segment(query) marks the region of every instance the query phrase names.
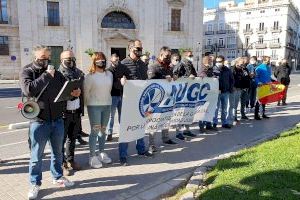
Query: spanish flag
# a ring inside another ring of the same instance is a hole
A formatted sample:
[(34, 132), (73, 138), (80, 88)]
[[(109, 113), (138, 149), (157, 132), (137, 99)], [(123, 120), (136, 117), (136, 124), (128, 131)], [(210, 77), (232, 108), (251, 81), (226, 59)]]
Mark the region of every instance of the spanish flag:
[(280, 82), (273, 82), (266, 84), (262, 85), (257, 88), (257, 97), (260, 103), (262, 104), (266, 104), (276, 102), (282, 100), (284, 96), (285, 92), (285, 87), (284, 85), (279, 83)]

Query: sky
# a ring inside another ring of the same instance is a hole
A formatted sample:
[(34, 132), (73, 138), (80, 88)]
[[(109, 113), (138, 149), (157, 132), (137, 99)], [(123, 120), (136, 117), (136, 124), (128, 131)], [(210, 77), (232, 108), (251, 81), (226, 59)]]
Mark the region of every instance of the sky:
[[(223, 0), (204, 0), (204, 7), (209, 8), (213, 8), (217, 7), (219, 2)], [(238, 3), (239, 2), (244, 2), (244, 0), (234, 0)]]

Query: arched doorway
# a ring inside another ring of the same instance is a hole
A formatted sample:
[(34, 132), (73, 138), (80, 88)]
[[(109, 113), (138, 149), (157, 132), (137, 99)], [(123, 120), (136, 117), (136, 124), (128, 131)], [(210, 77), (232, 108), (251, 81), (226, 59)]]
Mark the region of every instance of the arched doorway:
[(130, 16), (123, 12), (114, 11), (109, 13), (108, 13), (103, 19), (101, 23), (101, 27), (104, 28), (109, 28), (126, 29), (134, 29), (136, 28), (135, 24), (131, 18)]

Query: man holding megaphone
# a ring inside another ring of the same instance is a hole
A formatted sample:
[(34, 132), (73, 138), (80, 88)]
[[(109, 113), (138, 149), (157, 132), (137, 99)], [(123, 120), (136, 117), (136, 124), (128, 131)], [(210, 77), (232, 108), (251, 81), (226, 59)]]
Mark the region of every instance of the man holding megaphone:
[[(22, 112), (26, 117), (31, 119), (29, 135), (31, 146), (31, 154), (29, 168), (30, 181), (31, 185), (28, 195), (28, 199), (35, 199), (37, 196), (41, 185), (42, 175), (42, 158), (47, 141), (49, 141), (51, 148), (51, 164), (50, 168), (53, 179), (53, 183), (62, 187), (70, 187), (75, 184), (64, 177), (62, 168), (63, 156), (62, 151), (64, 136), (64, 122), (62, 118), (63, 112), (66, 106), (66, 102), (53, 102), (63, 86), (66, 80), (60, 72), (56, 71), (53, 66), (49, 65), (50, 57), (50, 48), (43, 46), (38, 46), (33, 49), (34, 61), (22, 69), (20, 75), (20, 83), (23, 94), (31, 100), (31, 103), (24, 103), (24, 110), (26, 105), (33, 108), (31, 108)], [(76, 89), (71, 95), (76, 97), (80, 96), (81, 91)]]

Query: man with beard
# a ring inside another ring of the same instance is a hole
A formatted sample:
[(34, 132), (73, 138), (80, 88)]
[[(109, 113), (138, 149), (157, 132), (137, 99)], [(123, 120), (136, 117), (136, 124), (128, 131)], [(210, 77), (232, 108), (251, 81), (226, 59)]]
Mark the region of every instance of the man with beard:
[[(63, 145), (63, 154), (65, 149), (65, 151), (63, 167), (64, 171), (64, 175), (69, 176), (72, 170), (76, 171), (81, 169), (78, 163), (74, 161), (74, 155), (75, 149), (76, 139), (81, 132), (81, 118), (84, 114), (84, 105), (82, 92), (79, 97), (75, 97), (67, 102), (67, 107), (64, 113), (64, 129), (65, 133), (64, 138), (64, 144), (66, 145), (66, 149)], [(76, 60), (72, 51), (68, 50), (69, 51), (63, 51), (60, 56), (61, 60), (61, 64), (59, 70), (64, 76), (68, 81), (79, 79), (83, 81), (84, 77), (84, 73), (76, 67)]]
[[(165, 79), (170, 82), (171, 81), (172, 81), (173, 74), (173, 70), (170, 65), (171, 63), (171, 50), (167, 47), (161, 47), (159, 56), (157, 60), (154, 64), (150, 65), (148, 71), (148, 78), (151, 79)], [(164, 144), (171, 145), (178, 144), (169, 138), (168, 129), (164, 129), (163, 131), (162, 129), (162, 140)], [(157, 151), (154, 140), (154, 133), (150, 133), (149, 138), (149, 147), (150, 151), (155, 152)]]
[[(28, 194), (28, 199), (33, 199), (37, 198), (42, 182), (42, 162), (44, 150), (47, 142), (49, 141), (51, 149), (51, 164), (50, 168), (53, 179), (53, 184), (58, 185), (61, 187), (70, 187), (74, 185), (74, 183), (70, 181), (63, 176), (62, 164), (63, 158), (62, 150), (64, 137), (64, 123), (62, 118), (62, 114), (65, 107), (65, 102), (58, 102), (54, 103), (54, 100), (65, 83), (65, 79), (62, 74), (51, 67), (47, 70), (50, 56), (50, 50), (44, 46), (38, 46), (34, 48), (34, 61), (23, 68), (20, 73), (20, 83), (23, 94), (28, 97), (35, 98), (40, 97), (36, 100), (40, 108), (40, 111), (37, 117), (31, 121), (30, 126), (29, 133), (31, 144), (31, 151), (29, 169), (30, 183), (31, 185)], [(79, 97), (81, 92), (80, 90), (75, 90), (70, 94), (74, 97)]]

